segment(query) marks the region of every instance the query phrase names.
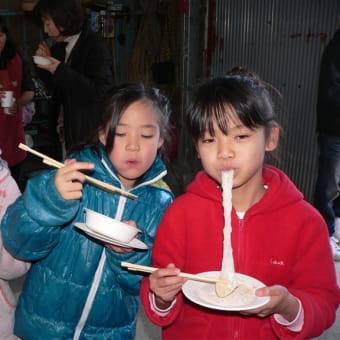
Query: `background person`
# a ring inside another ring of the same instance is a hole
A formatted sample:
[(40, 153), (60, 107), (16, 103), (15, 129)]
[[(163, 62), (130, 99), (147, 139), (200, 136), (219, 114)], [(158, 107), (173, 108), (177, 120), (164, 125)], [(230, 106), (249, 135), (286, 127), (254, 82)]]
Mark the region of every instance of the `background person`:
[(325, 220), (327, 225), (334, 260), (340, 261), (340, 248), (339, 244), (340, 238), (340, 80), (340, 30), (338, 30), (325, 48), (322, 57), (320, 67), (318, 92), (317, 113), (317, 126), (319, 151), (317, 179), (315, 189), (314, 204)]
[(23, 107), (27, 104), (31, 102), (34, 96), (34, 84), (28, 68), (22, 57), (18, 52), (10, 36), (8, 28), (0, 16), (0, 97), (4, 96), (4, 91), (13, 91), (15, 100), (6, 113), (0, 105), (0, 147), (2, 150), (2, 157), (8, 164), (14, 179), (19, 182), (21, 167), (22, 163), (26, 156), (26, 152), (17, 148), (19, 143), (25, 143), (25, 138), (23, 120)]
[(46, 41), (41, 43), (35, 53), (40, 56), (47, 56), (51, 63), (50, 65), (37, 65), (37, 73), (52, 95), (49, 111), (49, 129), (52, 135), (58, 130), (60, 140), (66, 149), (86, 140), (96, 129), (100, 121), (99, 105), (113, 87), (113, 72), (111, 51), (109, 45), (99, 34), (91, 32), (80, 0), (40, 0), (34, 8), (34, 13), (41, 21), (45, 32), (54, 43), (50, 49)]

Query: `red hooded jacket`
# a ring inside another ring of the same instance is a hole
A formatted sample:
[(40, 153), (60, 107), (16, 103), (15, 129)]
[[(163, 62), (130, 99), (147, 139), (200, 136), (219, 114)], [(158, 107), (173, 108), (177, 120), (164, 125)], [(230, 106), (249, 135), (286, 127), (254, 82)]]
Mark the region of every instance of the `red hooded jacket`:
[[(141, 298), (146, 313), (150, 320), (163, 328), (163, 340), (212, 339), (309, 339), (317, 336), (333, 324), (340, 299), (340, 292), (337, 282), (326, 226), (321, 216), (310, 204), (303, 200), (303, 196), (284, 173), (273, 167), (265, 167), (263, 173), (263, 184), (269, 186), (263, 198), (246, 211), (244, 219), (240, 221), (233, 208), (232, 215), (232, 244), (234, 251), (235, 271), (255, 277), (269, 286), (278, 284), (284, 286), (301, 301), (304, 311), (304, 322), (301, 332), (295, 333), (275, 321), (274, 317), (260, 318), (253, 316), (243, 316), (236, 312), (219, 311), (203, 307), (189, 301), (180, 293), (177, 297), (176, 303), (166, 317), (161, 317), (151, 310), (149, 300), (149, 281), (147, 277), (143, 279), (141, 290)], [(177, 198), (167, 210), (157, 232), (153, 250), (153, 266), (164, 267), (172, 262), (184, 272), (195, 273), (220, 270), (223, 252), (223, 235), (224, 221), (222, 201), (222, 195), (215, 182), (203, 172), (199, 172), (185, 194)]]

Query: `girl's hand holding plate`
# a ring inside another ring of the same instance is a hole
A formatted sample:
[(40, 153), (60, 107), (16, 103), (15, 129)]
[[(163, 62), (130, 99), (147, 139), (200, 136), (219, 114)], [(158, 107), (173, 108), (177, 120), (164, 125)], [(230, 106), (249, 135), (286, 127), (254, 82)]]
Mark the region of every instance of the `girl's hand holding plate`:
[[(105, 243), (105, 246), (118, 253), (128, 253), (134, 250), (133, 249), (133, 248), (122, 247), (115, 245), (107, 243)], [(124, 223), (128, 224), (136, 228), (137, 228), (136, 222), (131, 220), (129, 221), (124, 221)]]
[(269, 316), (273, 314), (278, 314), (288, 321), (293, 321), (296, 317), (299, 310), (299, 303), (297, 299), (290, 293), (286, 287), (279, 285), (273, 285), (275, 286), (259, 288), (256, 291), (256, 296), (270, 296), (270, 299), (268, 303), (258, 308), (241, 312), (241, 314), (246, 315), (256, 315), (262, 318)]

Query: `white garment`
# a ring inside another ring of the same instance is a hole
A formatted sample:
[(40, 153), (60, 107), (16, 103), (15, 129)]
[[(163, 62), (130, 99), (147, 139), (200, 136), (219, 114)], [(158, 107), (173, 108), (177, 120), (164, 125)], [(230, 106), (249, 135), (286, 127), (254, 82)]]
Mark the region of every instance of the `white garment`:
[[(10, 280), (21, 277), (27, 272), (30, 267), (29, 263), (18, 260), (12, 257), (3, 246), (1, 231), (0, 232), (0, 340), (10, 340), (19, 339), (13, 334), (14, 316), (17, 299), (10, 288), (9, 281)], [(0, 222), (8, 206), (16, 200), (21, 194), (19, 189), (15, 181), (12, 177), (9, 170), (2, 161), (0, 157)]]
[(65, 62), (67, 62), (71, 53), (72, 50), (79, 38), (80, 34), (79, 32), (78, 34), (70, 36), (64, 40), (64, 41), (68, 43), (65, 48)]

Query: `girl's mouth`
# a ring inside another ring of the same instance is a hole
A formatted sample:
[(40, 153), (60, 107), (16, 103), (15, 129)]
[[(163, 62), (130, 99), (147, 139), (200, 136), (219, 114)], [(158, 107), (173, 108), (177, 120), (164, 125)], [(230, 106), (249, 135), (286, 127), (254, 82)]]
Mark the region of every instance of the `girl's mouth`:
[(231, 166), (225, 166), (220, 169), (221, 172), (226, 171), (235, 170), (235, 168)]

